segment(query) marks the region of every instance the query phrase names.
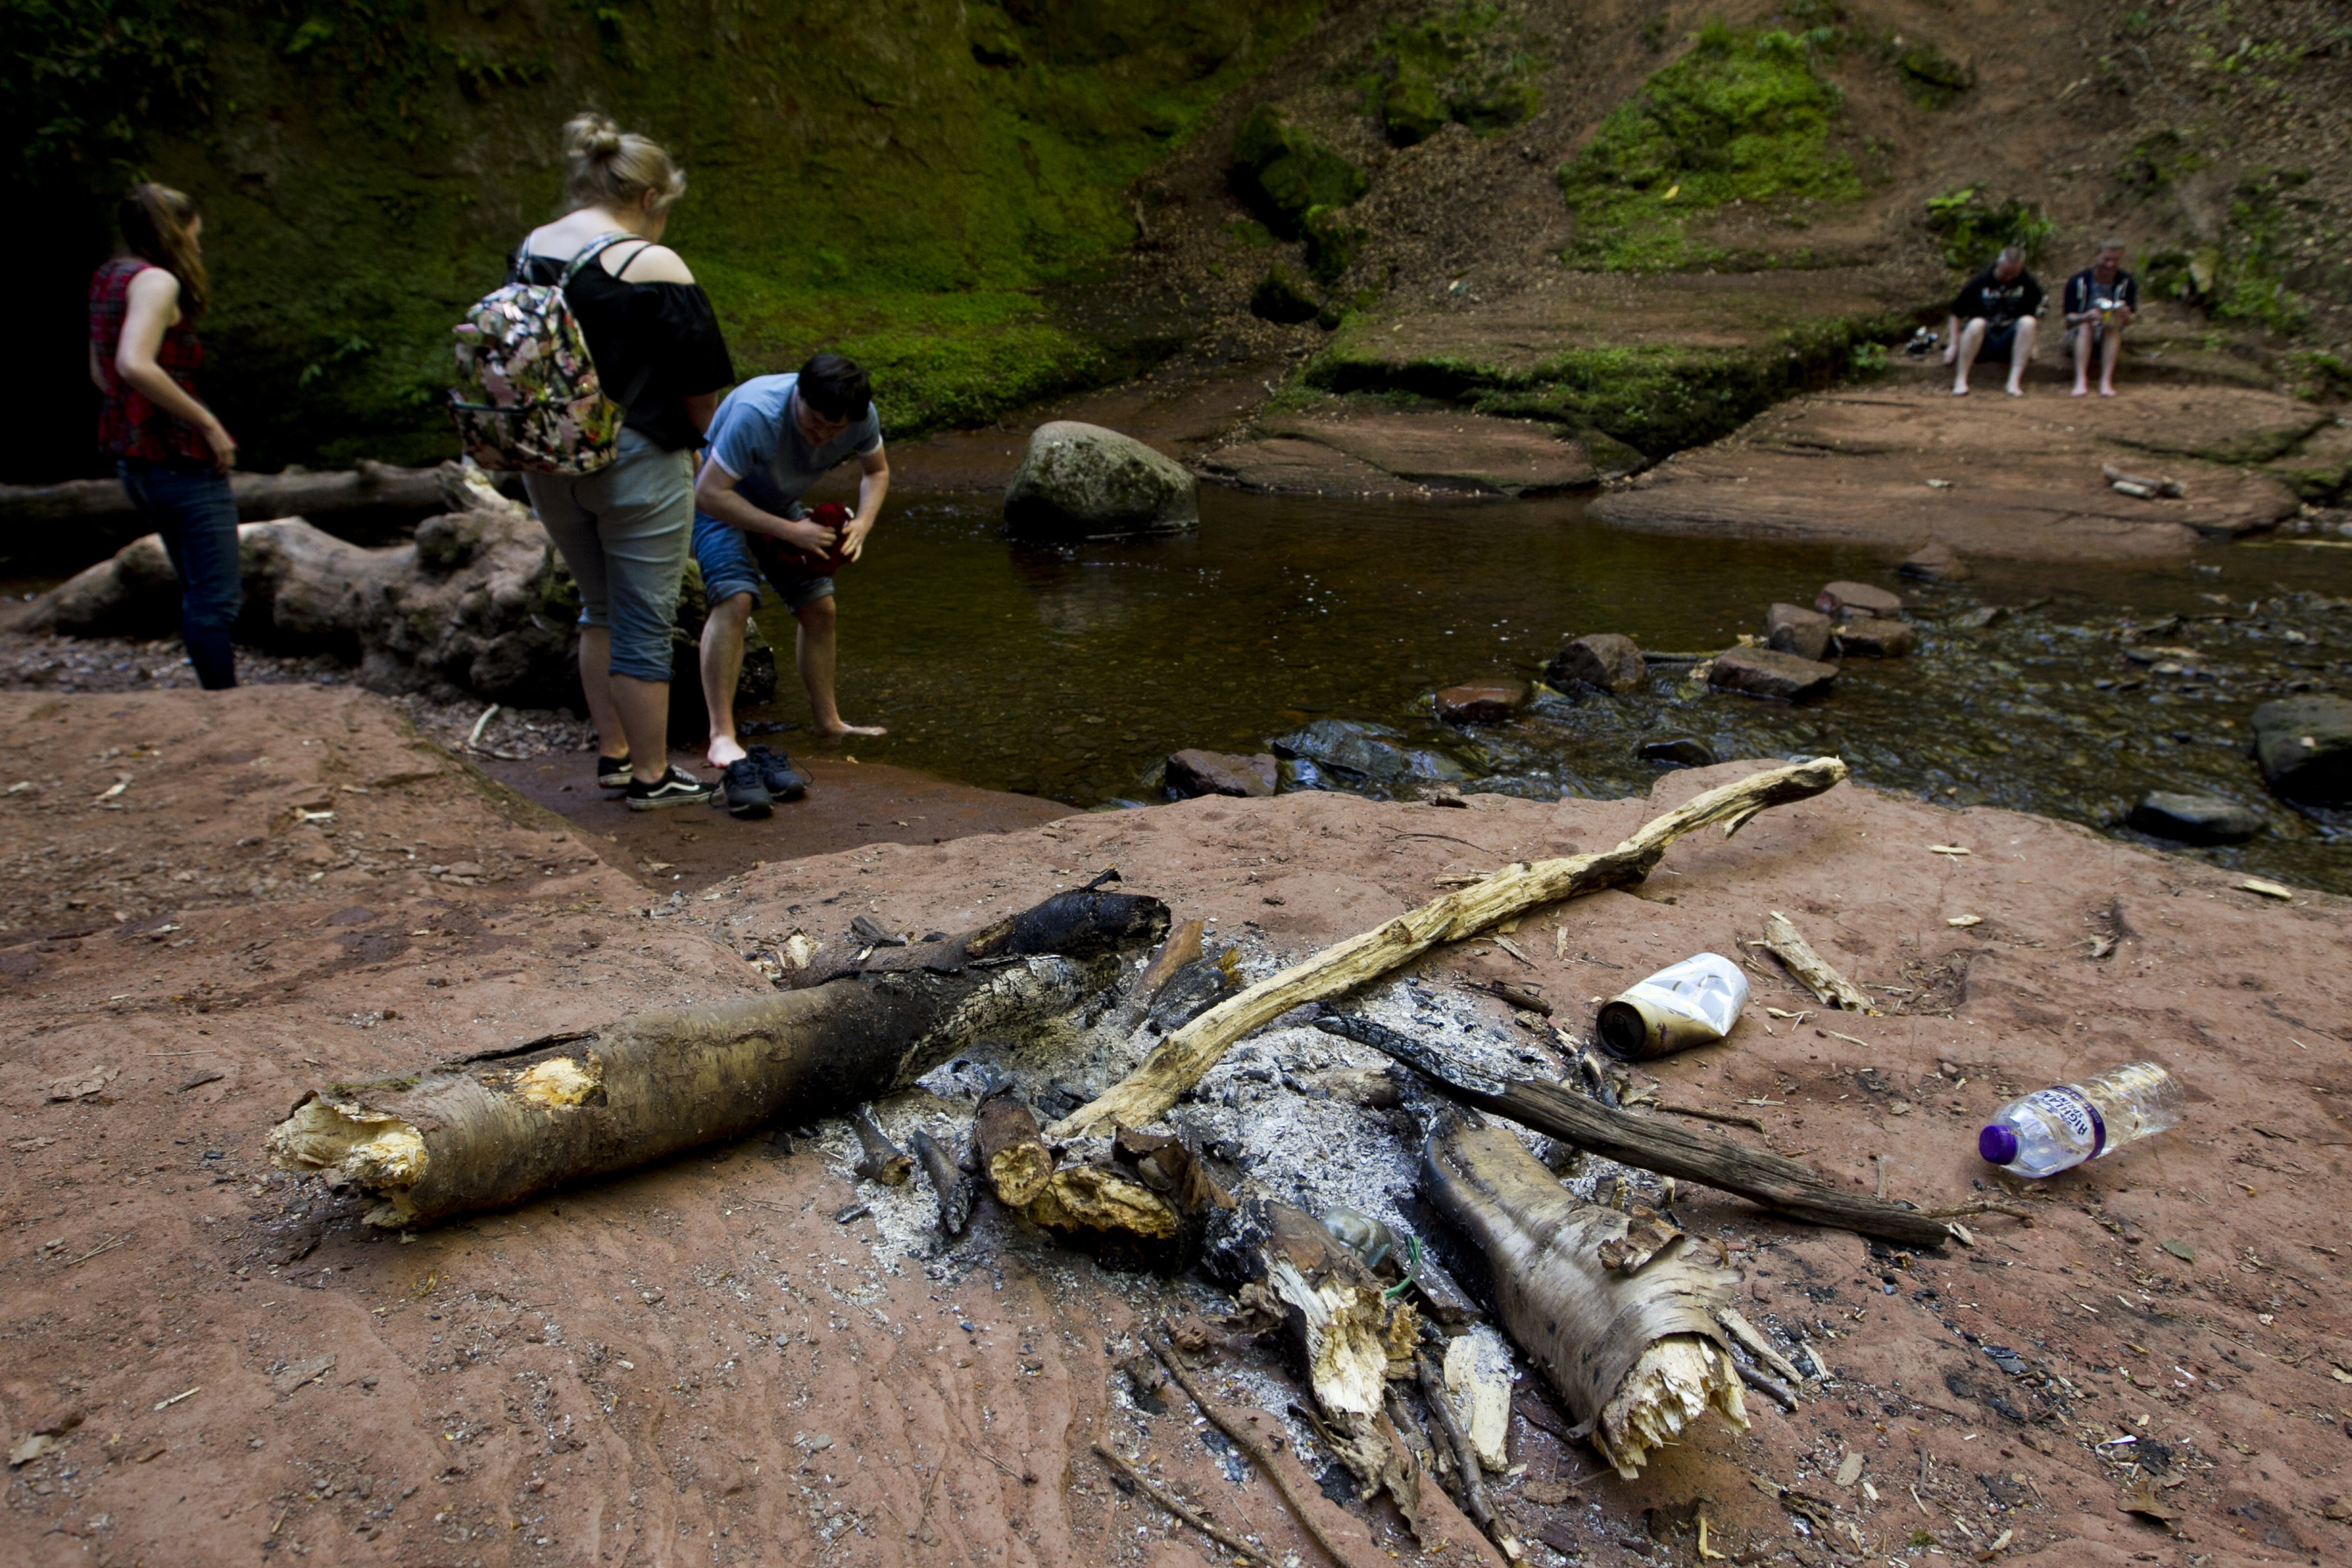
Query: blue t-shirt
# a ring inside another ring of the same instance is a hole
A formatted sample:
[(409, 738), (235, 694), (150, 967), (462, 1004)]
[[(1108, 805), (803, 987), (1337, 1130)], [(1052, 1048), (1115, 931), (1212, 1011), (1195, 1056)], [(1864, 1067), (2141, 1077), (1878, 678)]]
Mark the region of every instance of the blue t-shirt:
[(738, 479), (737, 493), (771, 514), (795, 519), (803, 515), (798, 498), (832, 468), (854, 455), (863, 457), (881, 449), (883, 435), (872, 404), (841, 435), (820, 446), (810, 446), (792, 413), (797, 374), (759, 376), (740, 384), (722, 402), (708, 432), (709, 454)]

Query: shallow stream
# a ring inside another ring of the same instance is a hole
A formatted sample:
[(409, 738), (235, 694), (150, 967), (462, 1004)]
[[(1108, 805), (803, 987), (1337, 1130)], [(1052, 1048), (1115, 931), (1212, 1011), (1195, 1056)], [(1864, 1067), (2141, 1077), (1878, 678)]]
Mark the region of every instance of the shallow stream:
[[(1643, 793), (1664, 769), (1637, 756), (1643, 742), (1690, 736), (1723, 757), (1842, 754), (1863, 782), (1958, 805), (1995, 804), (2112, 830), (2149, 788), (2205, 790), (2258, 808), (2270, 826), (2251, 845), (2189, 852), (2226, 866), (2352, 894), (2352, 813), (2305, 814), (2272, 798), (2248, 754), (2249, 714), (2262, 701), (2299, 689), (2352, 689), (2352, 548), (2284, 541), (2206, 549), (2191, 563), (2147, 567), (1993, 563), (1954, 587), (1902, 584), (1923, 639), (1911, 658), (1848, 661), (1831, 698), (1799, 708), (1691, 687), (1687, 665), (1653, 663), (1646, 689), (1623, 698), (1588, 695), (1503, 725), (1455, 729), (1434, 721), (1427, 700), (1437, 688), (1484, 677), (1535, 677), (1565, 637), (1615, 630), (1653, 650), (1710, 652), (1758, 630), (1771, 601), (1810, 602), (1822, 583), (1843, 577), (1896, 586), (1878, 552), (1628, 534), (1591, 521), (1576, 500), (1446, 505), (1274, 499), (1206, 489), (1197, 534), (1053, 551), (1008, 547), (992, 497), (896, 498), (865, 559), (840, 575), (842, 708), (848, 718), (891, 727), (850, 753), (1084, 805), (1157, 799), (1156, 765), (1183, 746), (1253, 752), (1320, 718), (1386, 725), (1404, 746), (1450, 757), (1474, 782), (1541, 798)], [(805, 717), (787, 654), (777, 704), (748, 718)], [(761, 623), (781, 650), (791, 647), (791, 620), (771, 604)], [(1410, 782), (1355, 784), (1367, 794), (1412, 794)], [(2010, 612), (1990, 627), (1970, 625), (1988, 605)], [(2144, 627), (2133, 658), (2118, 630)]]

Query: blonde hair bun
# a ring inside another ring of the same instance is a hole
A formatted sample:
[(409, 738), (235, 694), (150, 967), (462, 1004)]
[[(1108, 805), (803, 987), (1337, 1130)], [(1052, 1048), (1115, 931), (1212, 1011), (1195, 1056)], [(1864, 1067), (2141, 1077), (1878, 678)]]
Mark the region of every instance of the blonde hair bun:
[(665, 212), (686, 192), (686, 174), (662, 146), (646, 137), (621, 131), (612, 118), (595, 110), (583, 110), (563, 126), (567, 191), (574, 210), (593, 205), (618, 209), (638, 206), (648, 192), (654, 194), (653, 212)]

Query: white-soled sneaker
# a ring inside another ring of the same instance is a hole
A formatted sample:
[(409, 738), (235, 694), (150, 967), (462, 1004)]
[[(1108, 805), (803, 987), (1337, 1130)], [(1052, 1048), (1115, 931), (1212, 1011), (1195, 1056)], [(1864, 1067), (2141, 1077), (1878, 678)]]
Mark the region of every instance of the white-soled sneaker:
[(714, 794), (713, 786), (672, 765), (658, 782), (633, 781), (627, 786), (625, 797), (627, 807), (635, 812), (702, 804)]

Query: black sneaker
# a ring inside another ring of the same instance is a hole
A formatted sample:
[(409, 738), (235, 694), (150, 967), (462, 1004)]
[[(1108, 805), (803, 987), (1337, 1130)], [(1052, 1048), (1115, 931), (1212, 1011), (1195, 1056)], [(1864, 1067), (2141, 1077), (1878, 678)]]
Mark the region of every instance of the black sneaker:
[(633, 780), (632, 762), (626, 758), (616, 759), (599, 755), (596, 763), (596, 777), (599, 787), (614, 790), (625, 789)]
[(699, 804), (709, 799), (715, 792), (715, 787), (674, 766), (657, 783), (634, 779), (626, 787), (626, 805), (633, 811), (651, 810)]
[(760, 819), (772, 815), (772, 798), (762, 779), (759, 763), (748, 756), (727, 765), (722, 775), (725, 808), (730, 815), (740, 819)]
[(798, 800), (805, 795), (810, 780), (792, 761), (786, 753), (772, 750), (763, 745), (756, 745), (748, 749), (747, 757), (757, 765), (769, 797), (773, 801), (789, 802)]

